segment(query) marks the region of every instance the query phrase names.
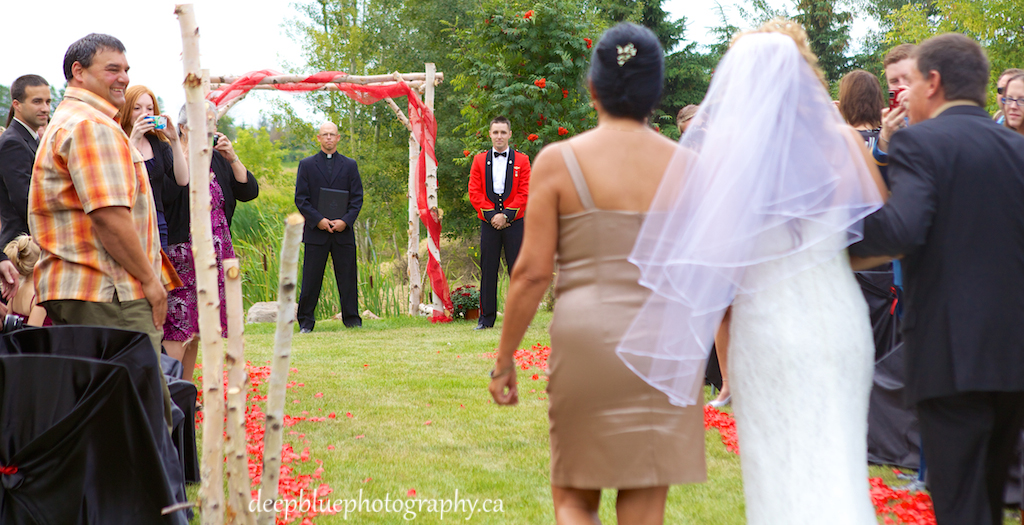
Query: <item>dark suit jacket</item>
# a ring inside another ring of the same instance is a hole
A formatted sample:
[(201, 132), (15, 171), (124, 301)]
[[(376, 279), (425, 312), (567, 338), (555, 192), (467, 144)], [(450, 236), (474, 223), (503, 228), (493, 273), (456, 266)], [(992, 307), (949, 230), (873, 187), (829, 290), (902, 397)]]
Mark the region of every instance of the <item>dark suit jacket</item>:
[[(363, 198), (363, 189), (356, 161), (338, 153), (334, 153), (333, 173), (327, 173), (327, 163), (326, 154), (321, 151), (314, 155), (304, 159), (298, 164), (295, 195), (295, 204), (305, 219), (303, 242), (318, 245), (326, 244), (330, 239), (340, 243), (354, 243), (353, 227), (361, 209)], [(330, 233), (316, 227), (324, 217), (317, 209), (320, 192), (323, 187), (339, 190), (349, 191), (348, 209), (341, 219), (348, 225), (343, 232)]]
[(496, 195), (493, 190), (492, 165), (493, 148), (475, 156), (471, 169), (468, 189), (471, 202), (478, 213), (478, 218), (489, 222), (495, 213), (504, 213), (510, 222), (524, 217), (528, 197), (531, 168), (528, 156), (523, 153), (509, 149), (503, 195)]
[[(27, 218), (28, 195), (35, 155), (38, 147), (38, 142), (24, 126), (12, 119), (11, 126), (0, 135), (0, 226), (0, 252), (12, 240), (21, 234), (29, 232)], [(3, 256), (0, 260), (7, 258)]]
[(954, 106), (934, 118), (897, 132), (891, 140), (889, 172), (892, 193), (886, 205), (864, 220), (864, 241), (851, 246), (850, 253), (861, 256), (904, 254), (905, 313), (902, 328), (906, 349), (907, 399), (909, 403), (971, 391), (1024, 391), (1024, 137), (994, 123), (983, 109), (972, 106)]

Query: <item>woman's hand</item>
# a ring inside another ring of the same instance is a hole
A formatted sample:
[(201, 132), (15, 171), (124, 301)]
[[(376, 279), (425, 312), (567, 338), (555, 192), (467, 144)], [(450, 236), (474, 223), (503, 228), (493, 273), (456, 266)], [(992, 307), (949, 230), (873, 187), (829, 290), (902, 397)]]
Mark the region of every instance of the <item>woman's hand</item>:
[(504, 364), (502, 359), (499, 358), (496, 363), (490, 383), (488, 388), (495, 402), (500, 405), (516, 405), (518, 402), (518, 396), (515, 365), (514, 361)]
[(168, 141), (169, 143), (174, 144), (178, 143), (179, 138), (176, 132), (175, 133), (176, 128), (172, 119), (167, 115), (161, 115), (166, 121), (166, 126), (164, 129), (158, 130)]
[(233, 148), (231, 141), (222, 133), (216, 131), (217, 142), (214, 146), (214, 149), (221, 153), (227, 161), (232, 162), (238, 159), (238, 157)]
[(143, 140), (145, 134), (151, 131), (155, 128), (155, 123), (148, 119), (149, 115), (140, 115), (140, 117), (134, 122), (130, 139), (131, 142), (138, 144)]

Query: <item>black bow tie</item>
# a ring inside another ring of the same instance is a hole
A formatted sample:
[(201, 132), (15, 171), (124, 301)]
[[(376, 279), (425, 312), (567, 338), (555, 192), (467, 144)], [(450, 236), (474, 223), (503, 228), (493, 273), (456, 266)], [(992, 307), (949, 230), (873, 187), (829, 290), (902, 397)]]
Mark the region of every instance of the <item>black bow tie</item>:
[(502, 152), (495, 152), (494, 155), (496, 157), (507, 157), (508, 153), (507, 149), (506, 151)]

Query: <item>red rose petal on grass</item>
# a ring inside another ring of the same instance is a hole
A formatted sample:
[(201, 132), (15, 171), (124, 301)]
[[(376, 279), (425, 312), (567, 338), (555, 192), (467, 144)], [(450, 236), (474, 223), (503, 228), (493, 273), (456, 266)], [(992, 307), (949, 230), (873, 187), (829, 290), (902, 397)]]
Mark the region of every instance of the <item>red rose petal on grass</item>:
[(334, 445), (327, 445), (327, 450), (335, 450), (335, 449)]
[(369, 365), (368, 364), (364, 364), (363, 366), (364, 368), (368, 368)]
[(409, 489), (407, 492), (407, 497), (415, 497), (416, 495), (416, 490), (414, 489)]
[(371, 481), (373, 479), (370, 477), (368, 477), (363, 480), (363, 483), (367, 483)]
[(293, 404), (298, 404), (301, 402), (297, 399), (294, 399), (293, 402)]
[(353, 414), (350, 412), (346, 412), (346, 417), (349, 418), (354, 418)]
[(361, 439), (365, 437), (365, 435), (358, 435), (353, 438), (355, 439)]
[(336, 414), (333, 412), (331, 412), (328, 416), (328, 418), (333, 419), (337, 418), (336, 417)]
[(463, 409), (466, 407), (462, 404), (460, 404), (459, 407)]
[(428, 420), (424, 422), (424, 425), (429, 425), (433, 422), (430, 420)]
[(313, 397), (317, 398), (321, 398), (325, 395), (321, 392), (319, 392), (313, 395), (315, 396)]

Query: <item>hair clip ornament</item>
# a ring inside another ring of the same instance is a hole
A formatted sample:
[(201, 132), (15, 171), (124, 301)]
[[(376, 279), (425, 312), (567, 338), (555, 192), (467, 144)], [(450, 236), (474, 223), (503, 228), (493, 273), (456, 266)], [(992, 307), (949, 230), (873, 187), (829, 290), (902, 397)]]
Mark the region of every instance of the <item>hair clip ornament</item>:
[(620, 67), (622, 66), (632, 58), (636, 56), (637, 51), (633, 43), (629, 43), (625, 46), (616, 46), (617, 52), (617, 62)]

